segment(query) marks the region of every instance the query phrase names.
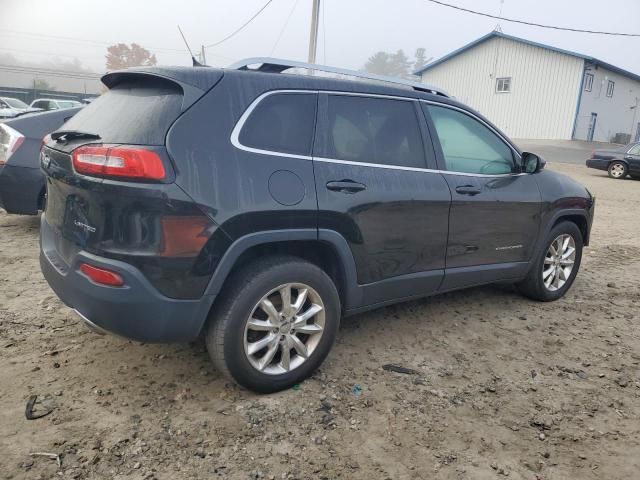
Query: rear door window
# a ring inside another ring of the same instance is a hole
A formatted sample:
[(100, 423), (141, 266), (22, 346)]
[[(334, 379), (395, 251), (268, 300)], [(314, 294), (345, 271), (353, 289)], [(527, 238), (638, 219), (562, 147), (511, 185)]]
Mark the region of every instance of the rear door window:
[(182, 89), (174, 83), (166, 80), (144, 77), (119, 83), (80, 111), (65, 125), (65, 129), (99, 134), (103, 143), (121, 143), (145, 145), (164, 145), (166, 133), (181, 112), (183, 96)]
[(454, 172), (493, 175), (514, 173), (515, 165), (512, 150), (504, 141), (484, 124), (467, 114), (450, 108), (431, 105), (427, 105), (426, 109), (434, 123), (440, 143), (447, 170)]
[(251, 112), (243, 126), (238, 139), (242, 146), (273, 152), (307, 156), (311, 155), (317, 99), (317, 94), (308, 92), (300, 93), (288, 92), (270, 94), (261, 100)]
[(425, 168), (425, 153), (414, 102), (410, 101), (371, 97), (346, 95), (329, 95), (328, 99), (326, 143), (323, 155), (330, 158), (355, 162), (370, 163), (383, 165)]

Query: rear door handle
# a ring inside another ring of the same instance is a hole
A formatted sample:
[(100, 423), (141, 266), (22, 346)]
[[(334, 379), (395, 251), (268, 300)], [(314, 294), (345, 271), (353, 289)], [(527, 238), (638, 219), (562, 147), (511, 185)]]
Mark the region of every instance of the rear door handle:
[(353, 194), (366, 189), (366, 185), (356, 182), (352, 180), (341, 180), (339, 181), (331, 181), (327, 182), (326, 187), (329, 190), (344, 193)]
[(633, 160), (634, 157), (630, 155), (628, 155), (624, 157), (626, 160)]
[(466, 195), (470, 195), (472, 196), (481, 193), (481, 191), (477, 186), (469, 185), (464, 185), (460, 186), (456, 186), (456, 192), (460, 194)]

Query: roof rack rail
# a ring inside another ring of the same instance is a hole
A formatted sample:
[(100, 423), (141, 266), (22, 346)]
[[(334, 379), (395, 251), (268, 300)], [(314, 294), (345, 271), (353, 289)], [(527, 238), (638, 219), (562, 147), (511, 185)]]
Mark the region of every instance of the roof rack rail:
[[(399, 85), (412, 88), (416, 90), (449, 97), (446, 91), (434, 86), (393, 77), (386, 76), (322, 65), (308, 63), (267, 57), (255, 57), (242, 60), (231, 65), (226, 68), (240, 70), (250, 70), (269, 73), (281, 73), (286, 70), (292, 68), (299, 68), (360, 78)], [(248, 68), (252, 65), (261, 65), (256, 68)]]

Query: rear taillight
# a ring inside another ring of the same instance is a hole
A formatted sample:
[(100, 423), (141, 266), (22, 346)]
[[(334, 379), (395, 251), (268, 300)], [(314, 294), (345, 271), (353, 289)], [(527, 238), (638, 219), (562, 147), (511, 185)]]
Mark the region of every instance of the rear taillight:
[(146, 180), (162, 180), (166, 178), (166, 173), (163, 161), (156, 152), (138, 147), (126, 147), (120, 146), (116, 147), (100, 146), (82, 146), (73, 151), (73, 163), (75, 170), (79, 173), (91, 176), (108, 177), (119, 177)]
[(118, 273), (102, 268), (87, 264), (88, 263), (81, 263), (80, 268), (81, 272), (85, 274), (89, 278), (96, 283), (103, 285), (116, 287), (120, 287), (124, 285), (124, 280)]
[(206, 216), (166, 216), (161, 219), (162, 233), (162, 248), (160, 255), (166, 257), (174, 257), (197, 256), (208, 240), (211, 234), (210, 229), (213, 225)]
[(0, 124), (0, 165), (4, 165), (23, 143), (26, 138), (21, 133), (5, 124)]

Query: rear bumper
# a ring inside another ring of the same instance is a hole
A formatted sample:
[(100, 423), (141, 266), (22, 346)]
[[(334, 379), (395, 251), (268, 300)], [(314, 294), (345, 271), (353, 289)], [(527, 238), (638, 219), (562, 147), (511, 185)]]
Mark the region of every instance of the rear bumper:
[(0, 207), (4, 208), (7, 212), (13, 214), (34, 215), (38, 213), (40, 196), (44, 188), (44, 176), (39, 168), (34, 168), (15, 166), (8, 164), (0, 168)]
[(608, 170), (609, 162), (608, 160), (596, 159), (589, 159), (585, 161), (588, 168), (592, 168), (605, 171)]
[[(194, 340), (199, 335), (215, 297), (206, 295), (196, 300), (180, 300), (168, 298), (157, 291), (135, 267), (127, 263), (96, 256), (81, 250), (74, 257), (70, 265), (66, 263), (56, 249), (56, 233), (47, 222), (44, 213), (41, 219), (41, 239), (40, 262), (43, 275), (53, 290), (67, 306), (75, 310), (92, 329), (106, 331), (126, 338), (143, 342), (178, 343)], [(79, 265), (84, 262), (117, 272), (125, 279), (125, 287), (112, 287), (96, 284), (79, 271)]]

